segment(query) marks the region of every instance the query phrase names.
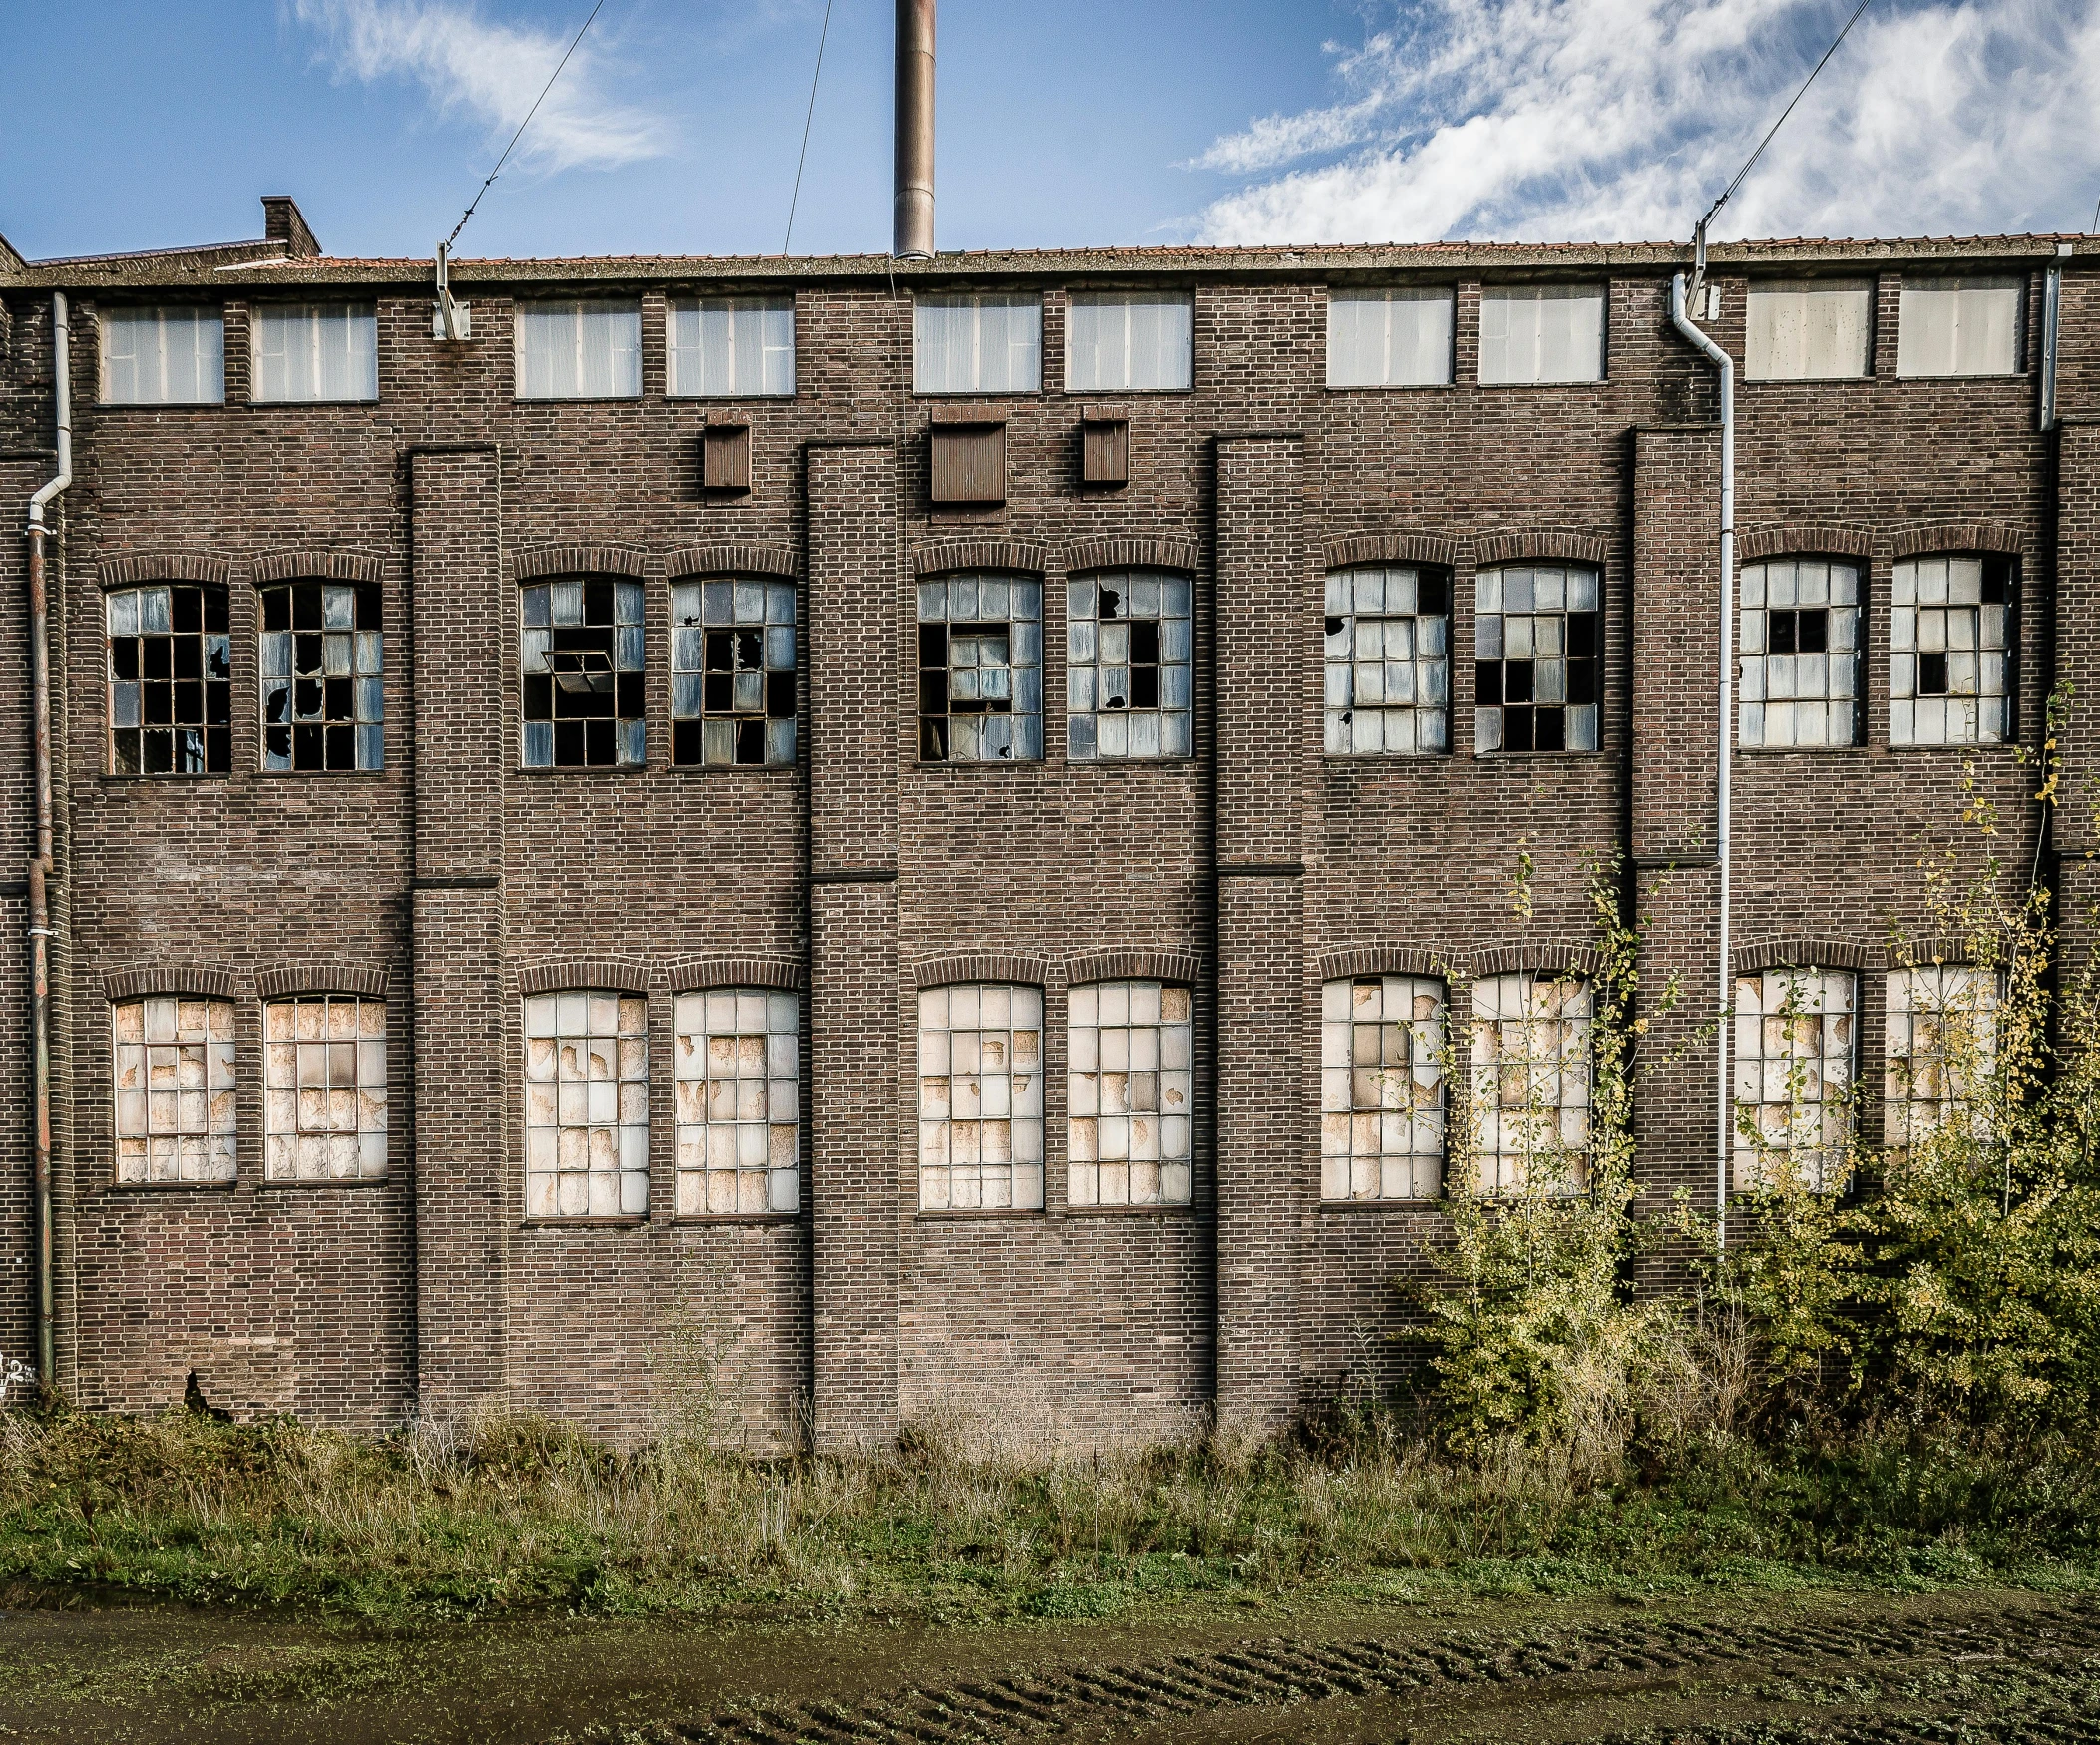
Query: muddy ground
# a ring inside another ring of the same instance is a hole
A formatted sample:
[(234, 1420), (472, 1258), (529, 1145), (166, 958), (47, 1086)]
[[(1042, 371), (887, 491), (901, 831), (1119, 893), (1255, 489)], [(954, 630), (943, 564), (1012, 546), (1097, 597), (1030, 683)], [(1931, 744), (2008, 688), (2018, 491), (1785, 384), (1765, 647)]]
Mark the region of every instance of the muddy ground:
[(2100, 1741), (2100, 1601), (2081, 1596), (1965, 1591), (1918, 1595), (1806, 1593), (1635, 1600), (1505, 1600), (1336, 1605), (1305, 1599), (1111, 1622), (975, 1629), (785, 1629), (540, 1620), (387, 1635), (261, 1612), (97, 1609), (40, 1595), (0, 1614), (0, 1740), (230, 1745), (539, 1745), (548, 1742), (881, 1745), (1043, 1740), (1346, 1744), (1358, 1741), (1786, 1745), (1795, 1741)]

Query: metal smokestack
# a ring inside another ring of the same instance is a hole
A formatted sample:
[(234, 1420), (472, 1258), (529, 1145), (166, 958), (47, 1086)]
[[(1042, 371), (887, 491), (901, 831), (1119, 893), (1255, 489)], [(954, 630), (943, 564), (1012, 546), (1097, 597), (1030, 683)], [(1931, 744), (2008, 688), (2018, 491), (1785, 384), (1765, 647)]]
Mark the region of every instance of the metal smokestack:
[(899, 258), (932, 258), (934, 250), (935, 0), (897, 0), (893, 255)]

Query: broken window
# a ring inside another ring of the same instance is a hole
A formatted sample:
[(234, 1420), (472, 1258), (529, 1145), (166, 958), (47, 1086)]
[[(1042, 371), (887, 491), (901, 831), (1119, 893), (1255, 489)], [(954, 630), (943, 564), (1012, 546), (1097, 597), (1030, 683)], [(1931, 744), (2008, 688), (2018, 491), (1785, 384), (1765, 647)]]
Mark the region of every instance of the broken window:
[(516, 353), (516, 394), (519, 399), (639, 398), (641, 391), (639, 303), (600, 300), (521, 302), (517, 306)]
[(117, 1179), (121, 1183), (231, 1182), (235, 1177), (236, 1100), (232, 1003), (224, 1000), (158, 995), (113, 1006)]
[(793, 583), (758, 579), (720, 579), (680, 583), (672, 588), (672, 674), (673, 758), (679, 765), (792, 765), (796, 759), (796, 598)]
[(527, 767), (635, 766), (645, 763), (643, 590), (640, 582), (578, 578), (524, 586), (521, 659), (525, 763)]
[(966, 984), (922, 991), (919, 996), (919, 1205), (924, 1209), (1041, 1209), (1043, 1202), (1043, 1118), (1040, 989), (1025, 986)]
[(112, 308), (101, 311), (101, 399), (108, 404), (217, 404), (223, 402), (223, 317), (219, 308), (194, 304), (161, 307)]
[(1478, 379), (1481, 384), (1548, 384), (1602, 380), (1604, 375), (1605, 293), (1601, 285), (1488, 286), (1482, 293), (1479, 310)]
[(1328, 754), (1444, 752), (1449, 748), (1451, 580), (1447, 572), (1406, 567), (1375, 567), (1330, 573), (1326, 580), (1324, 741)]
[(1821, 559), (1781, 558), (1743, 566), (1740, 578), (1739, 742), (1748, 747), (1851, 745), (1856, 737), (1859, 631), (1859, 572), (1854, 564)]
[(1733, 1176), (1738, 1191), (1791, 1182), (1814, 1190), (1843, 1186), (1854, 1071), (1855, 979), (1850, 972), (1779, 968), (1735, 978), (1735, 1124)]
[(1939, 556), (1900, 561), (1893, 567), (1890, 633), (1890, 743), (1895, 744), (1994, 743), (2009, 740), (2009, 659), (2013, 571), (2009, 557), (1988, 555), (1959, 557)]
[(254, 351), (253, 401), (259, 402), (356, 402), (377, 400), (376, 312), (372, 303), (311, 303), (282, 305), (255, 304), (251, 316)]
[(799, 996), (755, 987), (679, 994), (675, 1008), (675, 1080), (677, 1118), (677, 1211), (680, 1216), (796, 1211), (799, 1203)]
[(1501, 751), (1593, 751), (1598, 748), (1601, 637), (1598, 572), (1573, 565), (1482, 570), (1475, 579), (1475, 751), (1481, 753)]
[(1192, 384), (1192, 298), (1188, 296), (1074, 292), (1067, 301), (1066, 392), (1186, 391)]
[(914, 302), (914, 392), (922, 395), (1037, 393), (1041, 384), (1041, 297), (1034, 293), (967, 293), (920, 296)]
[(604, 991), (575, 990), (525, 999), (525, 1118), (527, 1153), (527, 1215), (533, 1217), (644, 1217), (648, 1208), (648, 1117), (647, 1003), (643, 997)]
[(1903, 377), (2007, 375), (2019, 373), (2025, 281), (2017, 276), (1967, 278), (1905, 279), (1900, 292), (1897, 371)]
[(1424, 289), (1402, 288), (1372, 292), (1330, 293), (1328, 305), (1327, 383), (1329, 387), (1375, 387), (1449, 384), (1453, 379), (1455, 291), (1445, 287)]
[(1543, 1191), (1573, 1193), (1586, 1188), (1590, 1114), (1592, 990), (1587, 981), (1566, 977), (1547, 979), (1523, 972), (1479, 979), (1473, 986), (1472, 1066), (1478, 1191), (1519, 1192), (1535, 1184)]
[(269, 1003), (265, 1008), (266, 1176), (273, 1181), (378, 1179), (387, 1175), (387, 1079), (386, 1012), (383, 999), (316, 995)]
[(1809, 280), (1753, 282), (1747, 292), (1745, 373), (1748, 380), (1863, 378), (1871, 373), (1874, 286), (1868, 282)]
[(1068, 582), (1067, 742), (1070, 759), (1184, 757), (1192, 754), (1191, 582), (1184, 576), (1115, 571)]
[(1446, 997), (1442, 982), (1404, 975), (1329, 980), (1323, 987), (1321, 1100), (1322, 1198), (1327, 1200), (1428, 1199), (1441, 1194), (1445, 1145)]
[(376, 586), (302, 581), (261, 590), (260, 685), (264, 769), (269, 770), (377, 770), (383, 765), (381, 590)]
[(106, 598), (109, 650), (111, 768), (117, 774), (223, 774), (230, 770), (230, 672), (227, 593), (217, 585), (170, 583), (113, 591)]
[(1967, 1108), (1979, 1093), (1994, 1062), (1997, 979), (1993, 971), (1972, 964), (1917, 966), (1890, 972), (1887, 984), (1887, 1059), (1883, 1142), (1898, 1149), (1921, 1143), (1956, 1111)]
[(1069, 993), (1068, 1026), (1069, 1061), (1068, 1201), (1072, 1206), (1188, 1204), (1191, 1196), (1192, 1028), (1190, 990), (1153, 981), (1117, 981), (1073, 987)]
[(668, 394), (674, 397), (732, 397), (791, 396), (795, 393), (795, 339), (794, 306), (792, 297), (750, 297), (673, 301), (669, 309)]
[(918, 592), (920, 755), (926, 761), (972, 762), (1008, 760), (1032, 761), (1041, 759), (1041, 582), (995, 575), (963, 575), (920, 582)]

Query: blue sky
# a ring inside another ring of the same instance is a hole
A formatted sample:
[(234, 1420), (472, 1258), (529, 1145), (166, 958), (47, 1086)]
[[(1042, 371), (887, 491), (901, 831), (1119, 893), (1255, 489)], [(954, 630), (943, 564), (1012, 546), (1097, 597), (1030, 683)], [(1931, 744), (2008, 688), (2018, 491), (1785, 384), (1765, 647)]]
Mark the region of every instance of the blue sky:
[[(1445, 236), (1633, 239), (1685, 235), (1851, 9), (1843, 0), (942, 0), (940, 25), (939, 239), (943, 247), (1204, 241), (1414, 240)], [(0, 230), (32, 258), (254, 235), (261, 193), (293, 193), (331, 253), (422, 255), (449, 229), (590, 5), (584, 0), (76, 0), (17, 27), (0, 69)], [(2086, 228), (2100, 191), (2100, 0), (1877, 0), (1720, 225), (1721, 233), (1850, 235)], [(776, 251), (781, 247), (824, 0), (611, 0), (458, 247), (462, 255)], [(794, 239), (795, 252), (880, 249), (888, 244), (891, 0), (835, 0)]]

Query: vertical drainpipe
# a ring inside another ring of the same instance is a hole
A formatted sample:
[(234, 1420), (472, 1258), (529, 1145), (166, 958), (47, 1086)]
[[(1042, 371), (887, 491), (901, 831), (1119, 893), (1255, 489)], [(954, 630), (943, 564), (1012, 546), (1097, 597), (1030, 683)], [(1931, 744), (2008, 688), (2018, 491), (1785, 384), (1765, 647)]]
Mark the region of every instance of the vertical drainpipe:
[(893, 255), (902, 259), (931, 259), (935, 253), (934, 227), (935, 0), (897, 0), (895, 57), (894, 221)]
[[(1678, 331), (1716, 365), (1718, 376), (1721, 427), (1719, 672), (1717, 814), (1718, 918), (1716, 1058), (1717, 1086), (1715, 1206), (1717, 1245), (1725, 1248), (1728, 1192), (1732, 1144), (1732, 1101), (1730, 1072), (1732, 1009), (1731, 942), (1731, 810), (1733, 679), (1734, 554), (1734, 473), (1733, 358), (1694, 323), (1687, 312), (1686, 279), (1681, 272), (1671, 280), (1671, 318)], [(1695, 283), (1704, 285), (1705, 239), (1703, 222), (1696, 237)]]
[(31, 1026), (34, 1091), (34, 1215), (36, 1250), (36, 1360), (39, 1380), (46, 1389), (56, 1385), (50, 1048), (50, 921), (48, 882), (55, 872), (48, 599), (45, 508), (72, 483), (68, 304), (63, 293), (53, 293), (57, 473), (30, 499), (26, 526), (34, 726), (36, 844), (29, 870), (29, 936), (32, 976)]

